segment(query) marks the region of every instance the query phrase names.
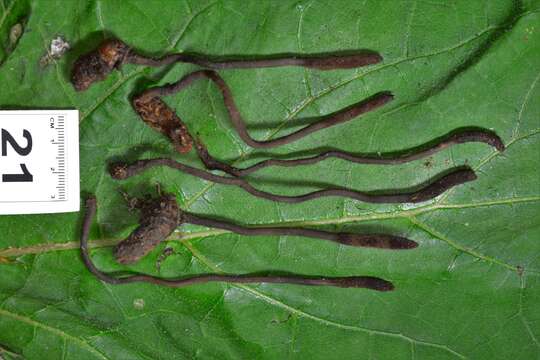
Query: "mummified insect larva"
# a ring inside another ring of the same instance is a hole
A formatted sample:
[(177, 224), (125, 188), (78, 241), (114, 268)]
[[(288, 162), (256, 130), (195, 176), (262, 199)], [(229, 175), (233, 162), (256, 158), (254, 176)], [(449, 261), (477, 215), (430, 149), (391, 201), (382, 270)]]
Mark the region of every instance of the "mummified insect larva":
[(193, 141), (186, 127), (182, 121), (168, 105), (158, 97), (146, 97), (138, 96), (133, 99), (132, 104), (134, 108), (141, 118), (151, 127), (160, 132), (169, 138), (178, 152), (182, 154), (191, 150)]
[(114, 256), (119, 263), (126, 264), (135, 262), (144, 256), (170, 235), (178, 225), (178, 220), (179, 210), (176, 199), (173, 195), (164, 195), (158, 199), (150, 200), (138, 200), (135, 206), (140, 209), (140, 213), (139, 226), (130, 234), (128, 238), (118, 244), (115, 249)]
[(97, 49), (85, 54), (78, 58), (74, 64), (71, 80), (74, 87), (77, 91), (82, 91), (86, 89), (95, 82), (103, 80), (116, 68), (120, 67), (129, 51), (129, 47), (120, 40), (112, 39), (107, 39)]

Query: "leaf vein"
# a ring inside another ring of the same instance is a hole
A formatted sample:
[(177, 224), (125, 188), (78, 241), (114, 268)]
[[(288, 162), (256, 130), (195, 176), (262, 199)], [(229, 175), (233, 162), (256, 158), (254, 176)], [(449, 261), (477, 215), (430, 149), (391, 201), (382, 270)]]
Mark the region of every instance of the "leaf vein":
[(97, 358), (104, 359), (110, 359), (102, 353), (82, 339), (75, 336), (71, 335), (60, 329), (47, 325), (35, 320), (22, 315), (11, 312), (4, 309), (0, 309), (0, 316), (8, 317), (26, 324), (31, 325), (35, 329), (39, 328), (54, 334), (60, 337), (65, 340), (69, 340), (76, 344), (80, 347), (86, 350), (92, 354)]
[[(441, 349), (451, 353), (461, 358), (465, 358), (465, 356), (445, 345), (415, 339), (401, 333), (397, 333), (386, 331), (372, 329), (358, 326), (343, 324), (330, 320), (325, 319), (301, 310), (291, 306), (270, 296), (260, 292), (250, 286), (239, 284), (234, 284), (231, 286), (241, 289), (270, 304), (284, 309), (292, 314), (318, 322), (328, 326), (336, 327), (345, 330), (363, 332), (372, 335), (377, 335), (398, 338), (412, 343)], [(203, 264), (211, 270), (219, 273), (223, 273), (219, 267), (205, 257), (196, 249), (190, 244), (186, 243), (188, 250)]]
[[(304, 226), (337, 225), (358, 222), (399, 218), (406, 218), (434, 211), (450, 209), (458, 209), (477, 208), (493, 206), (509, 205), (521, 203), (540, 202), (540, 195), (518, 198), (511, 198), (479, 202), (456, 204), (433, 204), (411, 209), (392, 212), (383, 212), (367, 214), (353, 215), (340, 218), (314, 220), (294, 221), (261, 224), (258, 226)], [(75, 249), (79, 247), (79, 241), (61, 243), (45, 243), (22, 247), (9, 247), (0, 250), (0, 257), (13, 257), (31, 254), (39, 254), (54, 251), (62, 251)], [(204, 230), (187, 233), (176, 231), (167, 241), (187, 241), (225, 234), (230, 232), (223, 230)], [(92, 241), (88, 244), (90, 248), (106, 247), (115, 245), (120, 239), (104, 239)]]

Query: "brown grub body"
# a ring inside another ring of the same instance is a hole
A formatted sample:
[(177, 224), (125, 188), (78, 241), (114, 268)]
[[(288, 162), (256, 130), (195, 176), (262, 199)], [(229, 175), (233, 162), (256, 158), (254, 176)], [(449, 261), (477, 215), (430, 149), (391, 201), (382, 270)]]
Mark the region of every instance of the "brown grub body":
[(164, 101), (157, 97), (136, 96), (131, 102), (135, 110), (146, 124), (168, 137), (171, 141), (178, 152), (183, 153), (189, 152), (192, 148), (193, 142), (188, 130), (183, 122), (176, 114)]
[(111, 39), (102, 43), (98, 49), (83, 55), (75, 62), (73, 69), (71, 81), (74, 87), (78, 91), (83, 91), (89, 88), (93, 83), (104, 80), (113, 69), (120, 67), (125, 57), (129, 51), (129, 47), (124, 43), (119, 40)]
[(162, 196), (157, 199), (145, 200), (140, 201), (139, 205), (141, 212), (139, 223), (141, 224), (130, 234), (128, 238), (119, 243), (114, 250), (114, 255), (117, 261), (122, 264), (130, 264), (137, 261), (156, 247), (159, 243), (167, 238), (174, 230), (178, 225), (179, 210), (176, 199), (173, 195), (168, 194)]

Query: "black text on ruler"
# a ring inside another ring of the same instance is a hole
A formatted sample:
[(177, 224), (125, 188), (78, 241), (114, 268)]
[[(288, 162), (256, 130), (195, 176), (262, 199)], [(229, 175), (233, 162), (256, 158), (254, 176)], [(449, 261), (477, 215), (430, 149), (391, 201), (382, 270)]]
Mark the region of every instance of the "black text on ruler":
[[(2, 127), (0, 134), (1, 138), (1, 156), (8, 156), (8, 145), (20, 156), (27, 156), (32, 150), (32, 136), (30, 131), (26, 129), (22, 129), (22, 135), (26, 140), (26, 146), (20, 146), (11, 133)], [(2, 173), (2, 182), (33, 182), (33, 176), (28, 169), (26, 163), (19, 163), (22, 173)]]
[(0, 214), (16, 214), (47, 213), (77, 211), (80, 205), (78, 119), (79, 115), (77, 110), (32, 110), (4, 111), (0, 110)]
[(51, 200), (65, 200), (66, 194), (66, 160), (65, 137), (65, 119), (63, 115), (59, 115), (56, 118), (51, 116), (49, 125), (51, 129), (55, 129), (56, 133), (55, 137), (51, 139), (51, 143), (57, 147), (55, 159), (56, 159), (56, 164), (50, 167), (51, 173), (55, 175), (57, 179), (55, 190), (50, 196)]

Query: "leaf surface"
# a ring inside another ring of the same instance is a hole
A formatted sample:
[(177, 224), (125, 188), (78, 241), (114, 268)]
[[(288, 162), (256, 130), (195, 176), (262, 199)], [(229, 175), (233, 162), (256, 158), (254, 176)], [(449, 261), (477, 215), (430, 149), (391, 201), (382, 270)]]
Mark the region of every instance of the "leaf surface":
[[(44, 1), (0, 0), (0, 104), (0, 108), (79, 108), (82, 194), (95, 193), (100, 206), (92, 233), (94, 262), (105, 271), (128, 269), (169, 277), (212, 272), (237, 273), (276, 271), (328, 276), (371, 275), (388, 279), (397, 286), (393, 292), (262, 284), (254, 285), (209, 284), (173, 289), (144, 284), (113, 286), (101, 283), (84, 268), (77, 251), (80, 214), (0, 216), (0, 357), (38, 359), (182, 359), (186, 358), (307, 359), (531, 359), (540, 357), (540, 170), (540, 7), (537, 1), (281, 1)], [(186, 64), (157, 69), (127, 65), (84, 93), (76, 93), (68, 81), (73, 60), (113, 34), (143, 53), (159, 55), (175, 51), (191, 51), (214, 55), (262, 55), (282, 53), (314, 53), (361, 49), (375, 50), (384, 55), (383, 63), (362, 69), (324, 72), (294, 68), (222, 71), (254, 138), (267, 140), (296, 130), (312, 118), (328, 114), (385, 89), (395, 93), (395, 101), (380, 110), (286, 146), (263, 152), (245, 146), (233, 130), (217, 88), (204, 80), (167, 100), (193, 133), (199, 135), (218, 158), (243, 166), (271, 156), (302, 153), (329, 146), (352, 152), (394, 152), (421, 145), (460, 127), (475, 126), (494, 130), (508, 147), (502, 154), (484, 144), (461, 144), (426, 159), (398, 166), (357, 165), (335, 159), (299, 168), (270, 168), (250, 178), (261, 189), (294, 195), (330, 184), (364, 190), (411, 188), (452, 167), (468, 165), (477, 171), (478, 179), (423, 204), (377, 205), (331, 197), (294, 206), (257, 199), (236, 188), (213, 184), (166, 169), (156, 169), (124, 182), (113, 181), (105, 171), (109, 159), (169, 156), (201, 168), (194, 154), (177, 155), (166, 139), (142, 123), (128, 103), (133, 94), (154, 85), (172, 82), (197, 68)], [(246, 237), (184, 224), (166, 242), (139, 263), (128, 268), (114, 263), (110, 246), (127, 236), (136, 224), (137, 215), (129, 212), (118, 188), (135, 195), (152, 194), (156, 183), (165, 191), (176, 193), (181, 208), (246, 224), (297, 225), (339, 231), (383, 231), (405, 236), (420, 243), (416, 250), (401, 252), (352, 248), (300, 237)], [(52, 39), (61, 35), (72, 47), (63, 57), (43, 63)], [(24, 31), (13, 49), (6, 51), (11, 28), (24, 18)], [(175, 251), (157, 267), (158, 257), (167, 246)]]

